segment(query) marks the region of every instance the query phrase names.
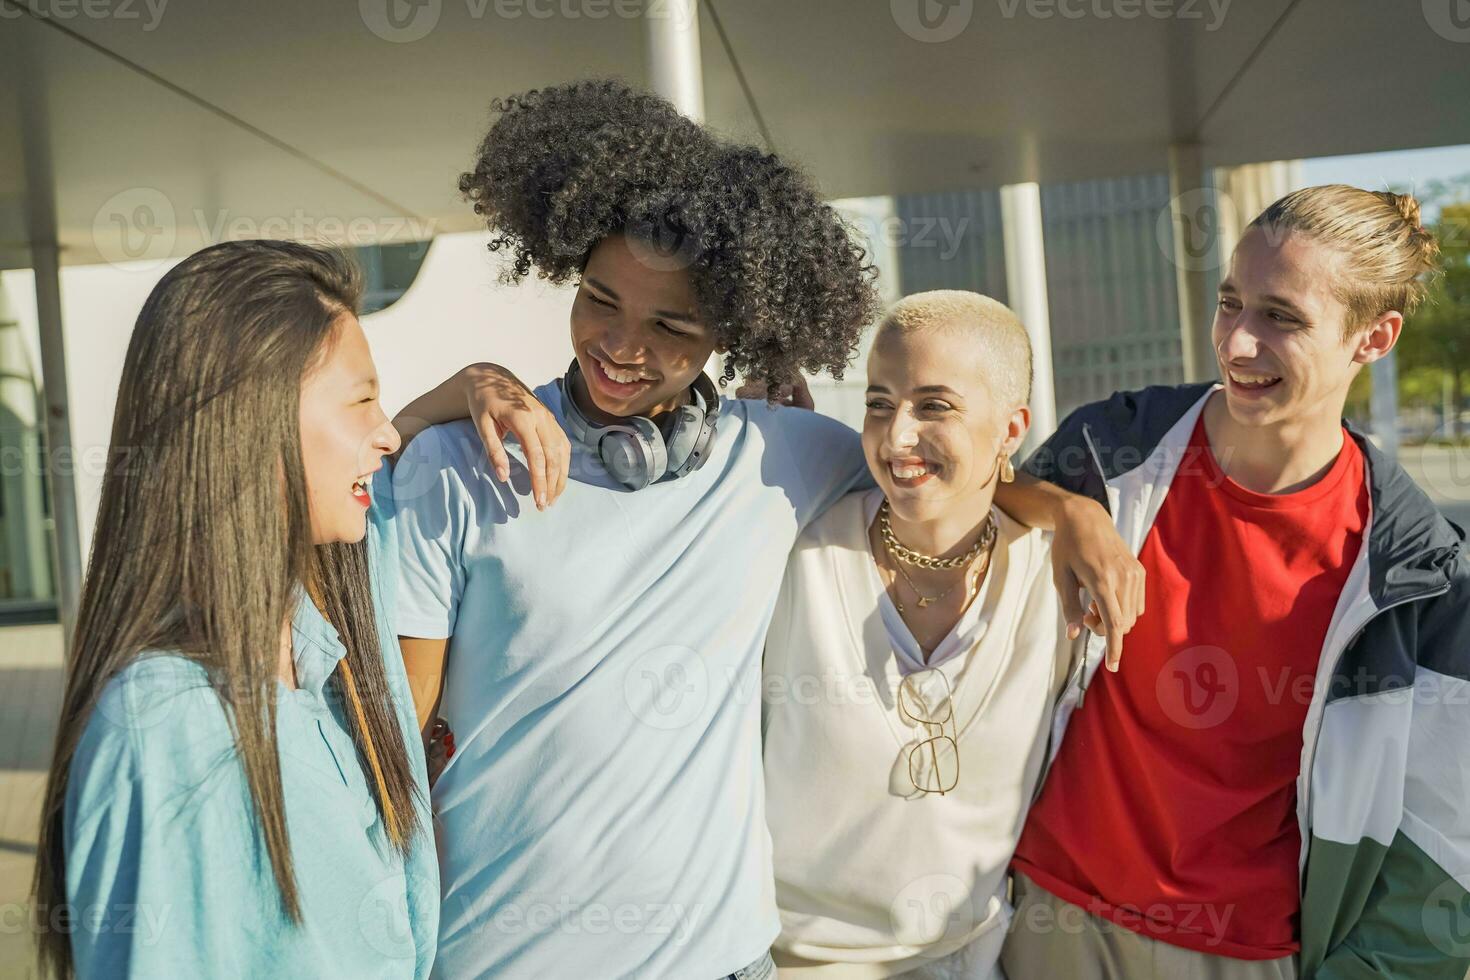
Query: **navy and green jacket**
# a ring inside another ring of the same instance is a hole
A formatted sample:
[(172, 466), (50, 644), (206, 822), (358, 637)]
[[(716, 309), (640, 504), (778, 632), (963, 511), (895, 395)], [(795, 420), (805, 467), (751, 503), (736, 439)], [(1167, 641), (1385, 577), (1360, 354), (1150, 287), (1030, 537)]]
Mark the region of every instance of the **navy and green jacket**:
[[(1308, 980), (1383, 978), (1464, 980), (1470, 967), (1470, 565), (1462, 530), (1442, 516), (1408, 475), (1349, 425), (1364, 454), (1371, 509), (1361, 551), (1352, 567), (1324, 639), (1303, 734), (1296, 809), (1301, 835), (1301, 975)], [(1027, 473), (1103, 503), (1132, 552), (1139, 553), (1164, 501), (1205, 402), (1218, 385), (1198, 384), (1121, 393), (1073, 412), (1023, 466)], [(1103, 642), (1093, 637), (1060, 702), (1050, 743), (1053, 760), (1070, 717), (1103, 657)]]

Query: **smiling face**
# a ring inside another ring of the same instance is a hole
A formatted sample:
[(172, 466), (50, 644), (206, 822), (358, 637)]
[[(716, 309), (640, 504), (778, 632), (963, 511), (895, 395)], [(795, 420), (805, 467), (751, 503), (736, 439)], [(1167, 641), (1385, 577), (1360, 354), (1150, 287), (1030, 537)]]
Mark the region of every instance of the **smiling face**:
[(991, 505), (1001, 453), (1014, 455), (1029, 426), (1029, 409), (1006, 401), (990, 377), (985, 345), (961, 325), (905, 331), (886, 326), (878, 334), (868, 360), (868, 388), (862, 442), (869, 468), (895, 514), (907, 521), (930, 520), (953, 508), (973, 508), (977, 514)]
[(640, 252), (621, 234), (601, 240), (590, 254), (571, 311), (571, 339), (584, 384), (575, 392), (584, 411), (595, 423), (633, 415), (652, 416), (683, 405), (685, 393), (717, 347), (712, 331), (700, 322), (694, 292), (688, 273), (683, 268), (661, 268), (640, 259)]
[(378, 402), (378, 379), (366, 338), (356, 317), (346, 312), (335, 323), (332, 336), (302, 382), (300, 400), (301, 451), (310, 505), (313, 544), (359, 541), (365, 536), (371, 474), (381, 467), (383, 457), (396, 451), (401, 440)]
[(1300, 233), (1280, 233), (1253, 226), (1241, 239), (1233, 254), (1228, 275), (1221, 285), (1212, 334), (1231, 419), (1244, 426), (1263, 427), (1285, 422), (1339, 420), (1352, 379), (1361, 367), (1383, 355), (1396, 339), (1401, 315), (1387, 314), (1345, 340), (1348, 309), (1334, 290), (1334, 283), (1342, 274), (1342, 255)]

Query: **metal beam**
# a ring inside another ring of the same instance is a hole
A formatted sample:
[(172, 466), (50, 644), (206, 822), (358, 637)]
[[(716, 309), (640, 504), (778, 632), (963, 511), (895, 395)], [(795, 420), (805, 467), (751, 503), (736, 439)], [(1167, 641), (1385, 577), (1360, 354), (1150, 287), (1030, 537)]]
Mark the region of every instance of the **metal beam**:
[[(49, 121), (39, 85), (21, 85), (19, 103), (25, 177), (28, 243), (35, 280), (37, 317), (39, 329), (47, 453), (43, 461), (51, 495), (59, 609), (68, 651), (74, 627), (82, 577), (79, 526), (74, 477), (75, 459), (72, 443), (59, 276), (60, 267), (54, 173), (51, 157)], [(22, 64), (22, 71), (35, 66)]]

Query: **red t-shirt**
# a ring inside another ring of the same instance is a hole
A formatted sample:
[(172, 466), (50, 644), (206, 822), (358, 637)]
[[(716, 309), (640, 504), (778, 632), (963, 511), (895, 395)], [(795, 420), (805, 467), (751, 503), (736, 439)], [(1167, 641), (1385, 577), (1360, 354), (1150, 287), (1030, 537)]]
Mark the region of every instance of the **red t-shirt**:
[(1295, 809), (1304, 721), (1327, 628), (1360, 545), (1370, 506), (1361, 448), (1345, 432), (1339, 457), (1321, 480), (1300, 492), (1273, 496), (1248, 491), (1225, 476), (1210, 449), (1202, 417), (1139, 557), (1147, 575), (1146, 610), (1127, 637), (1119, 673), (1097, 672), (1076, 712), (1018, 846), (1014, 866), (1055, 896), (1137, 932), (1182, 947), (1242, 959), (1275, 959), (1299, 950), (1299, 832)]

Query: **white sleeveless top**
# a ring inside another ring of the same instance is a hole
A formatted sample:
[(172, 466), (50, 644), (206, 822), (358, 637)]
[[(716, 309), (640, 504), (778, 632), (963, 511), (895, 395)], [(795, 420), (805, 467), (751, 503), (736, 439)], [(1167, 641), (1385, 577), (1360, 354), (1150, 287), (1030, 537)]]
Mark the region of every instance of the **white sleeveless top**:
[[(1050, 573), (1049, 534), (1020, 525), (997, 508), (998, 536), (985, 586), (920, 674), (894, 651), (908, 631), (891, 635), (886, 596), (869, 551), (867, 530), (882, 492), (872, 489), (846, 495), (801, 535), (791, 555), (766, 643), (763, 692), (764, 770), (781, 930), (776, 949), (832, 967), (803, 974), (885, 978), (963, 950), (967, 976), (985, 977), (997, 959), (1011, 911), (1005, 904), (1005, 874), (1042, 768), (1052, 711), (1077, 644), (1069, 643)], [(934, 731), (905, 718), (896, 701), (901, 681), (937, 709), (946, 689), (939, 672), (948, 682), (958, 740), (958, 783), (945, 795), (917, 793), (910, 772), (910, 750)]]

